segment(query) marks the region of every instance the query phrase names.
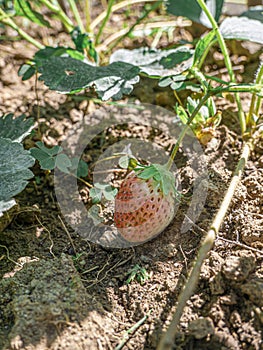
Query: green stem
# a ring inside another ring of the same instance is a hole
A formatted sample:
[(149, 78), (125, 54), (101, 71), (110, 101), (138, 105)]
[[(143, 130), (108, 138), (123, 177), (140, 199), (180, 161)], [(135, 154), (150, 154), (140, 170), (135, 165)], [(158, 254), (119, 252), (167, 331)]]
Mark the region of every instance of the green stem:
[(74, 29), (74, 25), (70, 19), (59, 5), (55, 5), (48, 0), (40, 0), (41, 4), (42, 3), (58, 17), (61, 21), (65, 27), (68, 32), (70, 32)]
[(203, 73), (198, 69), (200, 68), (194, 67), (190, 69), (190, 71), (193, 75), (200, 83), (205, 93), (207, 92), (208, 84), (206, 78)]
[(227, 191), (216, 215), (211, 225), (208, 230), (199, 250), (197, 257), (189, 276), (178, 298), (177, 306), (171, 322), (166, 332), (161, 339), (160, 343), (158, 345), (157, 350), (172, 350), (174, 347), (174, 339), (178, 330), (178, 326), (186, 304), (192, 295), (198, 283), (202, 265), (208, 253), (212, 248), (225, 216), (233, 198), (236, 189), (246, 165), (250, 154), (251, 148), (250, 142), (246, 142), (243, 147), (238, 164), (237, 165)]
[(218, 94), (225, 92), (239, 93), (243, 92), (259, 94), (262, 92), (263, 86), (262, 84), (239, 84), (237, 85), (230, 85), (226, 87), (222, 88), (215, 88), (212, 92), (213, 95)]
[(166, 168), (169, 170), (171, 167), (176, 154), (179, 148), (181, 143), (187, 132), (190, 127), (190, 125), (198, 113), (201, 108), (209, 98), (212, 94), (210, 92), (206, 94), (201, 100), (188, 120), (187, 124), (183, 127), (176, 143), (174, 146), (168, 161), (166, 165)]
[[(253, 114), (254, 112), (256, 116), (257, 114), (258, 116), (261, 103), (262, 98), (258, 96), (258, 97), (256, 100), (256, 93), (254, 92), (252, 97), (250, 107), (247, 118), (247, 123), (250, 128), (253, 124)], [(262, 63), (257, 73), (255, 84), (259, 84), (263, 83), (263, 65)], [(257, 100), (257, 102), (255, 101)]]
[(207, 92), (207, 93), (201, 100), (188, 120), (187, 124), (184, 126), (181, 132), (175, 145), (174, 146), (166, 166), (168, 170), (171, 168), (173, 162), (181, 143), (187, 132), (190, 127), (190, 125), (198, 113), (201, 108), (210, 97), (225, 92), (229, 92), (236, 93), (240, 92), (259, 93), (262, 91), (263, 86), (260, 84), (246, 84), (242, 85), (232, 85), (222, 88), (223, 87), (218, 87), (214, 89)]
[(215, 76), (207, 75), (209, 74), (204, 74), (205, 78), (208, 80), (212, 80), (217, 82), (223, 85), (229, 85), (229, 83)]
[[(6, 25), (10, 26), (12, 28), (23, 38), (33, 45), (39, 49), (43, 49), (44, 47), (44, 45), (43, 45), (37, 41), (32, 37), (28, 34), (15, 23), (11, 18), (7, 17), (8, 18), (3, 18), (1, 22)], [(0, 8), (0, 13), (3, 17), (5, 16), (5, 12)]]
[(261, 108), (262, 102), (262, 98), (258, 96), (258, 97), (255, 109), (255, 113), (258, 117), (259, 113), (259, 112)]
[(210, 42), (209, 43), (206, 48), (199, 62), (198, 67), (200, 70), (203, 64), (205, 59), (213, 45), (218, 41), (216, 40), (214, 40)]
[(102, 35), (103, 30), (112, 12), (112, 7), (114, 3), (114, 0), (109, 0), (106, 14), (103, 20), (98, 32), (96, 36), (95, 42), (95, 46), (99, 44), (101, 35)]
[[(208, 18), (212, 26), (212, 27), (215, 31), (219, 45), (224, 56), (225, 63), (230, 77), (231, 82), (235, 82), (235, 77), (232, 66), (231, 62), (225, 42), (223, 37), (220, 31), (217, 23), (205, 3), (204, 0), (196, 0), (201, 8), (204, 12)], [(235, 97), (236, 99), (238, 110), (240, 125), (242, 134), (244, 134), (246, 130), (246, 121), (244, 113), (242, 109), (241, 101), (239, 96), (238, 93)]]
[(86, 32), (85, 31), (85, 29), (79, 13), (78, 9), (76, 5), (75, 0), (68, 0), (70, 6), (76, 21), (82, 33)]

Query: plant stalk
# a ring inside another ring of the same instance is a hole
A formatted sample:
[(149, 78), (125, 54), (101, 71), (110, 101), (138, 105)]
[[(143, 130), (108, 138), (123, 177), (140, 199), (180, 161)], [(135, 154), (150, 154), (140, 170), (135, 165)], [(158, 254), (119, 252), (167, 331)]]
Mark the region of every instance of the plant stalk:
[(258, 93), (262, 90), (263, 86), (260, 84), (245, 84), (241, 85), (230, 85), (224, 88), (220, 87), (208, 91), (206, 95), (202, 98), (192, 114), (189, 118), (187, 123), (183, 128), (180, 134), (179, 135), (178, 139), (172, 150), (171, 154), (167, 163), (166, 166), (168, 170), (171, 168), (173, 162), (177, 152), (184, 137), (190, 127), (190, 125), (198, 113), (201, 108), (210, 97), (225, 92), (234, 92), (232, 93), (243, 92)]
[(78, 25), (78, 26), (83, 34), (84, 32), (85, 34), (85, 28), (81, 19), (80, 14), (76, 5), (75, 0), (68, 0), (70, 6), (73, 14)]
[(103, 30), (112, 12), (112, 7), (114, 3), (114, 0), (109, 0), (107, 9), (106, 14), (104, 18), (97, 34), (95, 40), (95, 46), (99, 44), (101, 35), (102, 35)]
[(177, 141), (173, 148), (170, 156), (168, 161), (166, 165), (167, 170), (170, 170), (177, 152), (179, 148), (181, 143), (187, 132), (190, 127), (190, 125), (198, 113), (201, 108), (209, 98), (212, 94), (211, 92), (208, 92), (200, 101), (199, 103), (192, 114), (189, 118), (187, 123), (183, 128), (180, 133)]
[[(256, 100), (256, 93), (254, 92), (252, 96), (250, 107), (247, 117), (247, 123), (250, 128), (253, 124), (253, 114), (258, 115), (261, 103), (262, 98), (258, 96), (257, 103)], [(255, 80), (255, 84), (262, 84), (263, 82), (263, 65), (262, 63), (257, 73), (256, 79)]]
[(56, 15), (61, 21), (65, 27), (68, 32), (70, 32), (74, 29), (74, 25), (70, 19), (59, 5), (55, 5), (48, 0), (40, 0), (41, 4), (42, 3), (50, 10), (54, 13), (56, 14)]
[[(201, 8), (204, 12), (208, 18), (212, 26), (212, 27), (215, 31), (219, 45), (224, 56), (225, 64), (229, 74), (231, 82), (235, 82), (236, 81), (232, 66), (232, 65), (228, 52), (224, 39), (219, 29), (218, 25), (213, 16), (209, 10), (204, 0), (196, 0)], [(242, 134), (244, 134), (246, 130), (246, 121), (244, 113), (242, 109), (242, 107), (240, 97), (237, 93), (235, 96), (237, 104), (239, 117), (240, 125)]]
[[(45, 46), (40, 43), (28, 34), (15, 23), (11, 18), (7, 17), (1, 20), (2, 23), (9, 26), (15, 30), (22, 38), (26, 40), (37, 48), (39, 49), (43, 49)], [(5, 16), (5, 12), (0, 8), (0, 13), (3, 17)]]
[(179, 296), (177, 307), (167, 331), (166, 332), (161, 339), (160, 343), (158, 345), (157, 350), (173, 350), (174, 341), (178, 328), (181, 316), (182, 316), (185, 305), (192, 295), (197, 285), (202, 265), (208, 253), (212, 248), (218, 233), (231, 202), (248, 160), (252, 146), (250, 142), (246, 142), (243, 146), (239, 161), (237, 165), (227, 191), (216, 215), (200, 247), (196, 260), (188, 278)]

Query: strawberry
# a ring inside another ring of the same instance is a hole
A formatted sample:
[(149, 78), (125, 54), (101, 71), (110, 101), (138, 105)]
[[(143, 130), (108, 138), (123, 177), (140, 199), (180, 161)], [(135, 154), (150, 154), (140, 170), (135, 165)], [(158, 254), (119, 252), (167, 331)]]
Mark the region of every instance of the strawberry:
[(173, 174), (164, 166), (157, 164), (153, 164), (145, 167), (140, 166), (135, 169), (122, 183), (118, 193), (115, 199), (115, 205), (114, 222), (121, 236), (130, 242), (143, 242), (153, 238), (164, 230), (172, 220), (174, 215), (174, 198), (176, 197), (175, 180)]

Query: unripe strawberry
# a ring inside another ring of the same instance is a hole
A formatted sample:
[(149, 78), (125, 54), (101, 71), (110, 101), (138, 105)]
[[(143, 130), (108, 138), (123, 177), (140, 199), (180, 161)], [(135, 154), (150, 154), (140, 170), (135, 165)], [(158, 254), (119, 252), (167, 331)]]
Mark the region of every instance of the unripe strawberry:
[(137, 174), (133, 172), (124, 180), (115, 199), (115, 209), (114, 220), (119, 232), (124, 239), (130, 242), (143, 242), (153, 238), (163, 231), (173, 219), (175, 204), (174, 200), (176, 193), (174, 184), (175, 180), (172, 174), (162, 165), (154, 164), (145, 168)]

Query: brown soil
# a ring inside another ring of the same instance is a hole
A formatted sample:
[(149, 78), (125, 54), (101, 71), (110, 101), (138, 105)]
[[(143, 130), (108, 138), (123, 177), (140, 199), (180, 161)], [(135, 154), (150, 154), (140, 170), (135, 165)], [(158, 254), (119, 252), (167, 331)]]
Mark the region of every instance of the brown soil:
[[(193, 262), (204, 234), (218, 208), (238, 159), (241, 147), (235, 116), (231, 103), (221, 99), (221, 107), (224, 111), (222, 124), (217, 130), (215, 137), (204, 149), (208, 165), (209, 178), (207, 199), (200, 217), (194, 226), (183, 235), (180, 230), (187, 206), (185, 200), (181, 203), (175, 219), (164, 232), (155, 239), (142, 245), (128, 249), (118, 249), (106, 248), (85, 240), (70, 228), (66, 229), (61, 221), (62, 216), (56, 202), (52, 174), (46, 174), (36, 165), (33, 170), (37, 176), (17, 198), (19, 206), (13, 220), (0, 235), (0, 262), (2, 279), (0, 283), (0, 349), (32, 350), (113, 349), (120, 343), (126, 331), (148, 314), (141, 326), (132, 334), (123, 349), (156, 349), (160, 337), (171, 319), (179, 293)], [(230, 209), (211, 252), (205, 262), (196, 291), (188, 302), (181, 320), (179, 332), (175, 340), (174, 349), (262, 349), (263, 298), (262, 231), (263, 176), (262, 167), (262, 144), (259, 140), (246, 169)], [(40, 109), (39, 129), (46, 144), (52, 146), (62, 141), (84, 121), (90, 124), (94, 115), (102, 119), (112, 112), (121, 123), (124, 111), (113, 106), (99, 106), (49, 91), (42, 83), (37, 83)], [(1, 89), (0, 94), (0, 113), (15, 112), (16, 116), (22, 112), (37, 119), (37, 102), (33, 80), (22, 82), (17, 73), (19, 65), (32, 55), (31, 49), (18, 42), (4, 46), (0, 56)], [(190, 167), (179, 154), (180, 178), (185, 192), (190, 191), (193, 175)], [(142, 284), (135, 280), (126, 284), (130, 269), (137, 264), (145, 268), (149, 278)], [(171, 141), (156, 135), (152, 136), (147, 126), (138, 131), (142, 139), (150, 139), (168, 150)], [(151, 86), (145, 101), (166, 104), (170, 97)], [(136, 110), (132, 110), (135, 123), (128, 133), (124, 130), (112, 134), (111, 138), (134, 137), (140, 119), (136, 114)], [(99, 155), (102, 140), (98, 137), (94, 142), (94, 147), (85, 153), (90, 164)], [(37, 139), (37, 135), (25, 140), (25, 147), (31, 147)], [(105, 147), (113, 141), (106, 137)], [(85, 200), (85, 186), (81, 186), (82, 193)], [(249, 98), (244, 95), (243, 99), (245, 106)]]

